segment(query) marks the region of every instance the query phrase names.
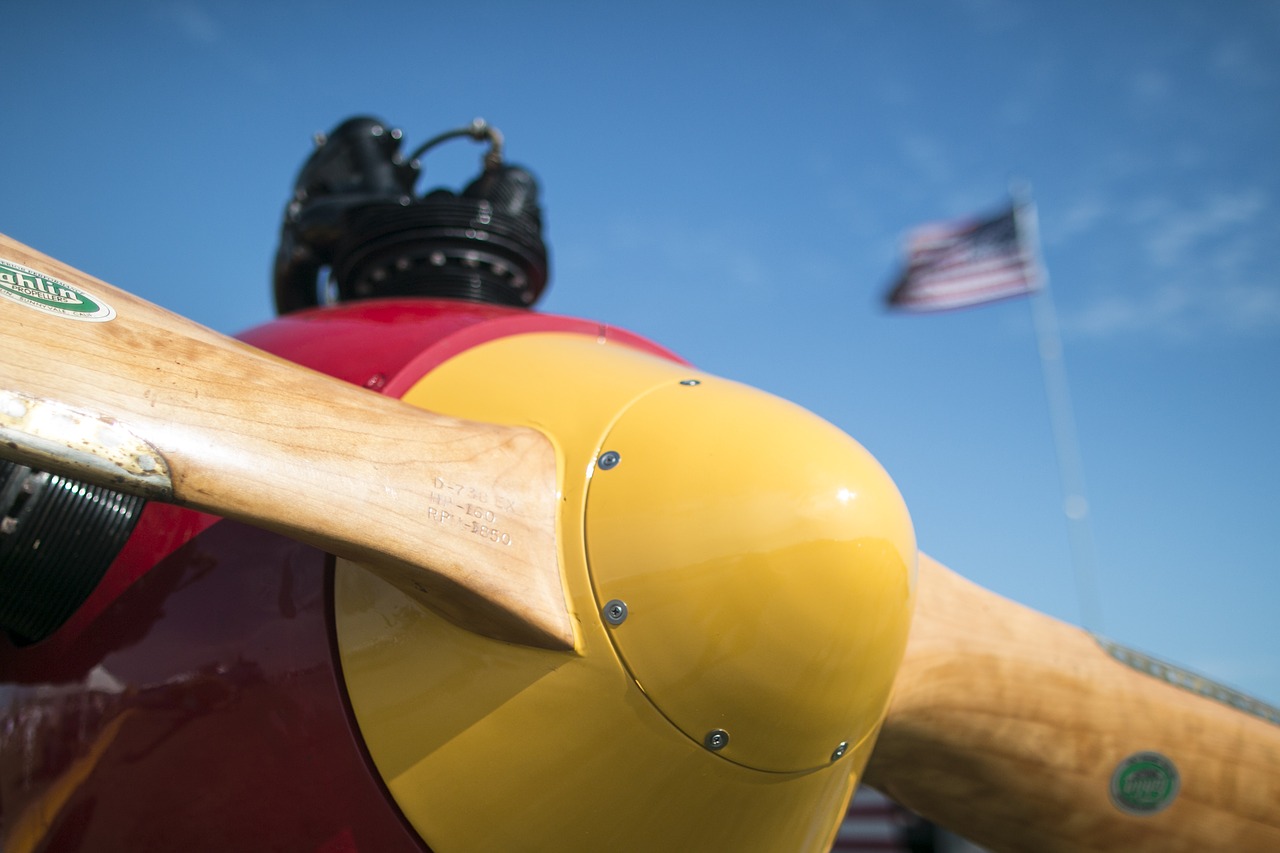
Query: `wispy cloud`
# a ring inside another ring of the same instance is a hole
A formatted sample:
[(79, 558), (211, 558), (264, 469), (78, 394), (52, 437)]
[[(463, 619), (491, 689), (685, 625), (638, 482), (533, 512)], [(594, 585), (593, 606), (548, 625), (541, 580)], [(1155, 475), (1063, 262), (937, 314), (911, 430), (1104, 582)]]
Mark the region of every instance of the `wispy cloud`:
[(1176, 89), (1175, 85), (1169, 74), (1161, 69), (1149, 68), (1140, 71), (1133, 75), (1129, 82), (1129, 91), (1131, 95), (1138, 103), (1146, 105), (1154, 105), (1168, 102), (1175, 93)]
[(215, 44), (223, 40), (224, 32), (222, 27), (206, 9), (197, 3), (189, 2), (182, 2), (163, 4), (157, 7), (158, 13), (167, 20), (184, 36), (192, 41), (207, 45)]
[(1155, 331), (1182, 336), (1189, 332), (1185, 325), (1189, 310), (1194, 300), (1192, 295), (1184, 286), (1168, 285), (1147, 292), (1139, 293), (1108, 294), (1067, 315), (1062, 322), (1070, 331), (1097, 337)]
[(1008, 0), (963, 0), (959, 5), (967, 14), (972, 25), (981, 32), (1005, 32), (1013, 29), (1026, 20), (1025, 9), (1015, 2)]
[(1053, 230), (1044, 237), (1053, 244), (1060, 244), (1066, 242), (1080, 234), (1087, 233), (1108, 216), (1110, 207), (1105, 198), (1097, 194), (1090, 194), (1071, 201), (1068, 206), (1055, 217)]
[(1164, 194), (1149, 195), (1125, 207), (1097, 196), (1085, 197), (1066, 209), (1054, 242), (1068, 242), (1076, 235), (1104, 225), (1129, 241), (1135, 262), (1123, 282), (1113, 282), (1105, 294), (1066, 313), (1063, 324), (1076, 333), (1100, 337), (1138, 333), (1181, 339), (1219, 333), (1254, 333), (1280, 331), (1280, 231), (1275, 200), (1262, 188), (1250, 187), (1207, 193), (1194, 202)]
[(1142, 289), (1129, 288), (1124, 292), (1102, 296), (1065, 314), (1063, 324), (1069, 331), (1087, 336), (1106, 337), (1121, 335), (1146, 334), (1169, 339), (1189, 339), (1217, 333), (1258, 333), (1280, 331), (1280, 288), (1274, 283), (1240, 282), (1229, 283), (1201, 280), (1193, 285), (1182, 281), (1167, 281)]
[(1254, 224), (1270, 204), (1266, 193), (1257, 187), (1215, 193), (1199, 204), (1188, 206), (1168, 197), (1160, 196), (1149, 198), (1136, 209), (1134, 219), (1145, 232), (1144, 242), (1148, 258), (1157, 266), (1167, 268), (1193, 265), (1222, 238), (1234, 236)]
[(203, 54), (238, 74), (247, 76), (258, 84), (273, 84), (279, 81), (281, 75), (277, 71), (274, 58), (257, 52), (244, 40), (236, 37), (241, 25), (230, 27), (226, 26), (227, 12), (216, 4), (194, 0), (182, 0), (172, 3), (157, 2), (152, 8), (152, 13), (168, 33), (176, 33), (174, 38), (184, 40)]
[(663, 271), (678, 270), (684, 279), (691, 275), (732, 287), (740, 295), (763, 298), (775, 293), (777, 278), (763, 258), (758, 247), (738, 229), (727, 227), (693, 226), (687, 223), (629, 218), (615, 220), (607, 224), (588, 244), (567, 247), (558, 254), (567, 271), (582, 275), (599, 275), (602, 267), (616, 271), (618, 265), (648, 270), (659, 277), (653, 286), (661, 286)]
[(1261, 59), (1255, 46), (1241, 38), (1221, 42), (1214, 47), (1210, 56), (1210, 70), (1229, 81), (1250, 86), (1265, 85), (1274, 85), (1274, 74), (1271, 64)]
[(954, 170), (949, 157), (947, 147), (936, 138), (914, 133), (906, 136), (901, 142), (901, 150), (909, 169), (921, 178), (934, 183), (941, 184), (949, 182), (952, 178)]

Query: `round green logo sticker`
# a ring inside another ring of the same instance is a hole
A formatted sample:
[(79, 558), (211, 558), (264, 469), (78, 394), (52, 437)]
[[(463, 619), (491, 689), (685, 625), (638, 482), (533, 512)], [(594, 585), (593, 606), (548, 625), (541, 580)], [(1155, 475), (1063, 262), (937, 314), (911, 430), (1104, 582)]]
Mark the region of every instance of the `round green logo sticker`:
[(1175, 766), (1167, 757), (1155, 752), (1142, 752), (1133, 754), (1121, 761), (1111, 777), (1110, 792), (1113, 803), (1122, 811), (1130, 814), (1142, 816), (1154, 814), (1166, 808), (1174, 799), (1179, 789), (1179, 777)]
[(50, 314), (83, 321), (98, 322), (109, 321), (115, 317), (115, 311), (103, 301), (72, 285), (6, 259), (0, 259), (0, 296)]

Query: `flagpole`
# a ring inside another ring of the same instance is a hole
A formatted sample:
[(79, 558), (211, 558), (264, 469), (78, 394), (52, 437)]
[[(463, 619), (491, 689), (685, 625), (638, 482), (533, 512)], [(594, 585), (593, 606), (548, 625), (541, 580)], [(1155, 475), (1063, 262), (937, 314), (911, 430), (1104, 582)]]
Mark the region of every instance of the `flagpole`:
[(1082, 627), (1094, 633), (1102, 632), (1102, 615), (1095, 568), (1096, 556), (1075, 421), (1065, 366), (1058, 318), (1051, 294), (1049, 275), (1041, 254), (1036, 211), (1025, 184), (1011, 190), (1018, 234), (1033, 257), (1039, 279), (1039, 288), (1030, 295), (1030, 303), (1049, 411), (1062, 489), (1062, 508), (1065, 516), (1073, 571), (1081, 613)]

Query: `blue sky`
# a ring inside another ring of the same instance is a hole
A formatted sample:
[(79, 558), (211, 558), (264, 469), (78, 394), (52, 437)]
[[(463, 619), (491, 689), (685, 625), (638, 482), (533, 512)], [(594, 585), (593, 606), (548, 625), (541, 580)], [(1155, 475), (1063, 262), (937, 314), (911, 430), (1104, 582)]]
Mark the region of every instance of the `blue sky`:
[[(542, 180), (554, 278), (542, 309), (616, 323), (670, 346), (704, 368), (791, 398), (838, 424), (877, 454), (905, 492), (923, 549), (985, 586), (1065, 620), (1080, 623), (1048, 414), (1028, 303), (1024, 299), (938, 316), (887, 315), (878, 300), (895, 273), (903, 232), (922, 222), (997, 209), (1012, 178), (1032, 184), (1060, 323), (1090, 501), (1103, 633), (1280, 704), (1280, 560), (1276, 559), (1280, 417), (1280, 2), (917, 2), (610, 4), (592, 3), (90, 2), (46, 2), (0, 11), (8, 47), (0, 73), (0, 154), (6, 185), (0, 230), (227, 334), (270, 319), (269, 274), (282, 208), (314, 134), (355, 113), (372, 113), (404, 129), (410, 145), (482, 115), (505, 132), (509, 159), (530, 166)], [(457, 143), (431, 158), (421, 187), (460, 183), (476, 169), (479, 148)]]

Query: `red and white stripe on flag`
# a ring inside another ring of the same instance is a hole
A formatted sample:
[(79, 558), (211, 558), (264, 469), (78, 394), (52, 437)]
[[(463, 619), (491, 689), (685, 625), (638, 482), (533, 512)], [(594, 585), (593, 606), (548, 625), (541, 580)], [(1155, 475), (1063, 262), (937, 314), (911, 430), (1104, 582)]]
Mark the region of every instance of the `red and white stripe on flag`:
[(1016, 207), (991, 219), (936, 223), (919, 227), (908, 236), (906, 247), (907, 267), (885, 298), (890, 307), (916, 311), (938, 311), (966, 307), (1031, 293), (1041, 286), (1042, 280), (1037, 256), (1029, 236), (1019, 232), (1020, 217)]

